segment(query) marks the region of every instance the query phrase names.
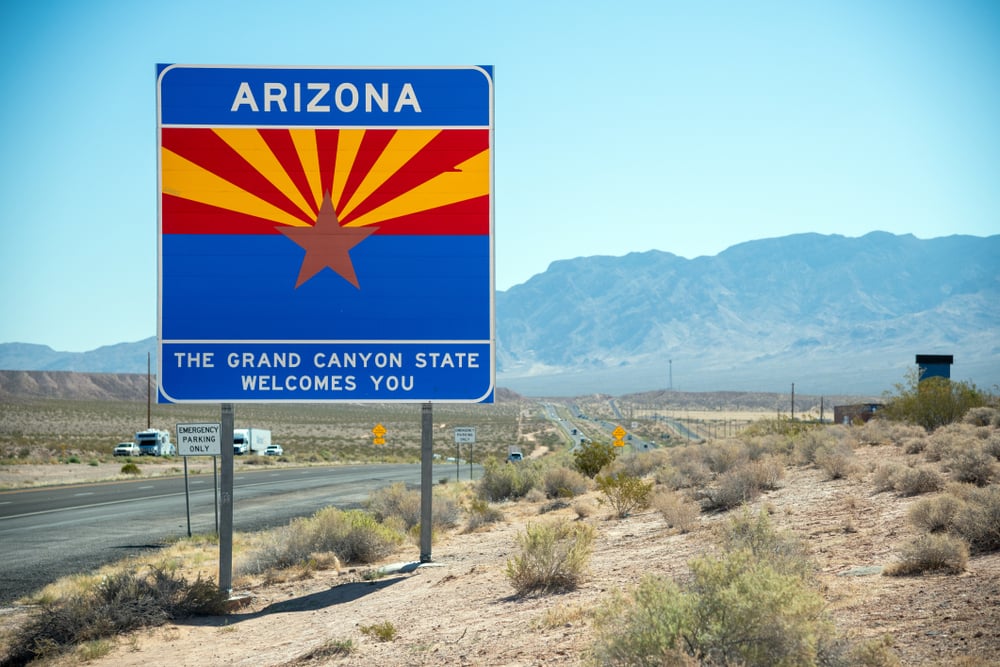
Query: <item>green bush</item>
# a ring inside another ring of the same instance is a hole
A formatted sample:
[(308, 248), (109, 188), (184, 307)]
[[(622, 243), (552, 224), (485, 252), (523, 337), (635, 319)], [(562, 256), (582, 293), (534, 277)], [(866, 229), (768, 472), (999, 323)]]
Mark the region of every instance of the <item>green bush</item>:
[(582, 474), (592, 479), (606, 466), (616, 459), (617, 453), (616, 449), (612, 444), (597, 442), (588, 442), (580, 445), (574, 453), (574, 466)]
[(800, 577), (779, 572), (765, 562), (757, 561), (744, 549), (717, 557), (706, 557), (690, 562), (693, 579), (682, 588), (668, 579), (651, 576), (645, 578), (636, 589), (624, 595), (617, 595), (610, 604), (598, 611), (598, 636), (591, 655), (593, 664), (614, 666), (705, 665), (743, 665), (747, 666), (812, 665), (819, 663), (821, 648), (833, 634), (832, 625), (823, 614), (825, 602), (818, 593), (808, 588)]
[(139, 467), (133, 462), (128, 462), (123, 465), (120, 471), (122, 475), (123, 474), (137, 476), (141, 474)]
[(601, 502), (607, 502), (613, 509), (619, 518), (624, 518), (634, 511), (648, 507), (650, 495), (653, 487), (653, 482), (645, 482), (641, 479), (625, 472), (619, 472), (603, 475), (598, 475), (595, 479), (598, 489), (605, 495)]
[(563, 520), (546, 524), (529, 524), (517, 538), (521, 553), (507, 560), (506, 575), (519, 597), (532, 594), (573, 590), (578, 586), (585, 574), (595, 536), (593, 527), (585, 523)]
[(790, 419), (786, 417), (756, 419), (741, 432), (741, 437), (750, 437), (772, 435), (777, 435), (791, 437), (799, 436), (813, 429), (822, 428), (819, 424)]
[(483, 477), (477, 482), (477, 492), (480, 498), (493, 502), (521, 498), (534, 488), (538, 481), (538, 473), (534, 466), (526, 462), (514, 464), (502, 464), (493, 459), (488, 459), (485, 464)]
[(920, 380), (915, 370), (907, 375), (905, 382), (895, 385), (895, 394), (887, 393), (885, 398), (886, 404), (879, 414), (883, 417), (892, 420), (909, 422), (921, 426), (928, 431), (932, 431), (942, 426), (958, 421), (971, 409), (988, 406), (991, 397), (977, 388), (974, 384), (964, 381), (953, 381), (947, 378), (935, 377)]
[(483, 526), (503, 520), (503, 515), (502, 511), (491, 506), (488, 501), (481, 498), (473, 498), (470, 502), (468, 510), (468, 521), (467, 530), (471, 532)]
[(396, 627), (389, 621), (382, 622), (369, 625), (363, 625), (359, 628), (361, 632), (378, 640), (384, 642), (388, 642), (394, 640), (398, 633)]
[(966, 569), (969, 553), (968, 547), (963, 540), (949, 535), (939, 534), (925, 534), (914, 539), (902, 547), (899, 556), (900, 560), (885, 569), (884, 573), (889, 576), (905, 576), (933, 572), (961, 573)]
[(781, 573), (805, 576), (813, 571), (813, 565), (808, 555), (805, 543), (791, 532), (779, 530), (773, 524), (768, 513), (763, 511), (756, 513), (745, 507), (720, 528), (720, 540), (724, 550), (728, 552), (746, 551), (756, 560), (767, 563)]

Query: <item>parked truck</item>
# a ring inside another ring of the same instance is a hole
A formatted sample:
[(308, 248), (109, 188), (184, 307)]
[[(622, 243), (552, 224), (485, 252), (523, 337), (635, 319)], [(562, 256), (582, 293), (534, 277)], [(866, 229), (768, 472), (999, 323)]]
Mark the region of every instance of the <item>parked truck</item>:
[(239, 429), (234, 429), (234, 454), (239, 455), (250, 453), (260, 455), (264, 455), (267, 449), (271, 444), (271, 434), (270, 430), (258, 428), (243, 428)]
[(135, 433), (135, 443), (138, 445), (141, 455), (162, 456), (169, 456), (175, 453), (174, 446), (170, 439), (170, 432), (151, 428)]
[(519, 462), (523, 460), (523, 454), (519, 446), (508, 446), (508, 455), (506, 461), (509, 463), (514, 463)]

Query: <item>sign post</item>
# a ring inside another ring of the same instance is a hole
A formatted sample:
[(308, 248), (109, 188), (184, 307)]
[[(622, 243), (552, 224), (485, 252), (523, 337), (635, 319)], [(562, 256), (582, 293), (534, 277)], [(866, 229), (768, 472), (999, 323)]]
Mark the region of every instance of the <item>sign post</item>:
[[(235, 403), (393, 402), (423, 404), (422, 421), (430, 417), (430, 402), (493, 403), (495, 390), (493, 142), (493, 67), (277, 67), (158, 64), (156, 70), (158, 153), (158, 402), (222, 404), (220, 588), (231, 585), (231, 558), (233, 454), (231, 446)], [(430, 558), (429, 543), (421, 546), (421, 560)]]
[(458, 467), (460, 459), (460, 444), (469, 444), (469, 462), (470, 472), (469, 479), (472, 480), (473, 471), (472, 452), (472, 446), (475, 442), (476, 431), (475, 427), (454, 427), (454, 434), (456, 449), (457, 482), (460, 476), (458, 473)]
[[(190, 499), (188, 477), (188, 464), (187, 457), (195, 455), (209, 455), (213, 457), (213, 479), (215, 458), (220, 452), (219, 438), (221, 425), (216, 423), (208, 424), (177, 424), (176, 429), (177, 450), (179, 455), (184, 457), (185, 492), (187, 515), (187, 535), (191, 538)], [(218, 515), (216, 507), (216, 530), (218, 533)]]

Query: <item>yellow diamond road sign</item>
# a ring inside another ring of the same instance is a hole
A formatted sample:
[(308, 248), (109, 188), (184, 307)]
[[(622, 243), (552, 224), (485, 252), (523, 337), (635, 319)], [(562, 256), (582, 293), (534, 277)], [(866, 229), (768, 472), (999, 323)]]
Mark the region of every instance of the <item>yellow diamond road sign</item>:
[(613, 430), (612, 434), (616, 440), (620, 440), (626, 435), (626, 431), (619, 425)]

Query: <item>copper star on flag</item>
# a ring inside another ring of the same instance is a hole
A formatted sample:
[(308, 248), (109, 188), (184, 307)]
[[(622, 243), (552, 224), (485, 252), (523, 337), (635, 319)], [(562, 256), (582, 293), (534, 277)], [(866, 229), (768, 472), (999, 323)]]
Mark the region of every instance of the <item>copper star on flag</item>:
[(276, 229), (306, 250), (296, 283), (296, 289), (325, 268), (329, 268), (360, 290), (360, 286), (349, 251), (375, 231), (377, 227), (345, 227), (341, 226), (331, 201), (330, 195), (327, 191), (324, 195), (315, 225), (308, 227), (293, 227), (281, 226)]

